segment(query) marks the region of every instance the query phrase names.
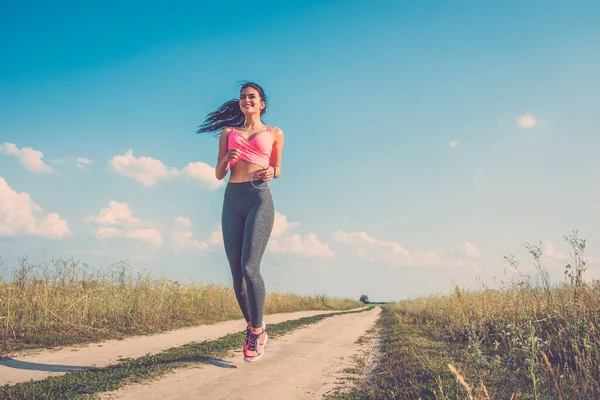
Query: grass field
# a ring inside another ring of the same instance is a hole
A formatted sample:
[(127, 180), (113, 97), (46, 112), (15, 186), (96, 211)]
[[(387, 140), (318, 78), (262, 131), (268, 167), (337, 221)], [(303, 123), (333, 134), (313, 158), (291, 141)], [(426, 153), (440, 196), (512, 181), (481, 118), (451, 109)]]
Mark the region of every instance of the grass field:
[[(367, 399), (595, 399), (600, 397), (600, 281), (585, 282), (583, 278), (586, 267), (584, 252), (585, 242), (574, 235), (565, 238), (572, 247), (574, 262), (565, 268), (566, 283), (551, 285), (541, 262), (541, 249), (535, 246), (528, 246), (538, 272), (539, 284), (534, 284), (531, 278), (523, 276), (501, 289), (466, 292), (457, 288), (453, 294), (397, 302), (386, 305), (378, 324), (381, 346), (379, 360), (374, 373), (362, 387), (340, 398)], [(508, 257), (507, 261), (516, 267), (514, 259)]]
[[(91, 342), (104, 339), (121, 338), (129, 335), (154, 333), (172, 329), (233, 319), (242, 317), (233, 290), (228, 286), (213, 284), (184, 284), (166, 279), (153, 279), (147, 274), (133, 274), (128, 264), (124, 262), (114, 265), (104, 272), (95, 271), (72, 259), (62, 259), (54, 260), (46, 265), (33, 265), (23, 256), (9, 276), (0, 276), (0, 353), (16, 350)], [(346, 310), (364, 305), (356, 300), (329, 298), (324, 295), (306, 296), (273, 292), (269, 292), (266, 299), (265, 314), (311, 310)]]

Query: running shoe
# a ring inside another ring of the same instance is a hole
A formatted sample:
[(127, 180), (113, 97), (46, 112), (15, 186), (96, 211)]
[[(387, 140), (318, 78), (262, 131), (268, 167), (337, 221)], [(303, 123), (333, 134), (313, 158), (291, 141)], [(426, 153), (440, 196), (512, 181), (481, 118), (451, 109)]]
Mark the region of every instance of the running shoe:
[(264, 349), (266, 344), (268, 340), (268, 336), (266, 332), (263, 327), (263, 332), (256, 334), (250, 331), (249, 336), (248, 334), (247, 344), (244, 348), (244, 361), (253, 362), (259, 360), (264, 354)]
[[(243, 350), (243, 351), (245, 355), (247, 350), (249, 338), (251, 331), (251, 330), (250, 326), (247, 326), (246, 329), (246, 335), (244, 343)], [(263, 330), (264, 332), (266, 328), (266, 327), (265, 323), (263, 322), (262, 326)]]

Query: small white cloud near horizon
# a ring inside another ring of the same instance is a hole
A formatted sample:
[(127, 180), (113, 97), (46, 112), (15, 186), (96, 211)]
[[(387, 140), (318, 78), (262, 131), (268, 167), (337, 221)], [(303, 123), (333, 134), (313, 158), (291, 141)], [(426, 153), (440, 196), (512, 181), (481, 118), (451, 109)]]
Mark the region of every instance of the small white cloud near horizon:
[(43, 161), (44, 154), (40, 151), (29, 147), (23, 147), (19, 149), (15, 144), (6, 142), (0, 145), (0, 154), (7, 156), (13, 156), (18, 160), (22, 167), (31, 172), (38, 174), (59, 174), (54, 168)]
[(314, 258), (326, 260), (333, 260), (335, 255), (328, 245), (320, 241), (316, 234), (312, 233), (308, 233), (303, 235), (289, 232), (301, 224), (297, 222), (288, 222), (287, 217), (283, 214), (276, 211), (274, 225), (267, 249), (270, 253), (279, 254), (286, 254), (293, 255), (304, 258)]
[(460, 144), (459, 141), (453, 141), (449, 142), (450, 149), (451, 148), (457, 148), (459, 145)]
[(192, 225), (191, 218), (179, 216), (175, 218), (172, 233), (173, 251), (177, 254), (192, 250), (202, 254), (223, 249), (222, 242), (223, 244), (222, 231), (221, 226), (219, 226), (212, 231), (208, 239), (201, 241), (195, 238), (191, 230)]
[(552, 258), (556, 260), (565, 260), (569, 258), (569, 254), (557, 251), (554, 245), (550, 242), (546, 242), (542, 244), (542, 253), (546, 256)]
[[(550, 241), (541, 241), (541, 242), (531, 244), (533, 248), (541, 250), (540, 262), (552, 280), (557, 279), (568, 279), (567, 275), (565, 275), (566, 265), (574, 266), (573, 250), (566, 242), (559, 246)], [(600, 279), (600, 254), (587, 254), (587, 247), (586, 252), (583, 257), (588, 268), (583, 275), (584, 280), (589, 281), (590, 278), (596, 278)], [(534, 259), (528, 250), (525, 258), (527, 259), (527, 263), (520, 263), (519, 270), (530, 272), (537, 277), (537, 272), (534, 265), (531, 261)], [(559, 247), (565, 250), (558, 249)]]
[(482, 171), (477, 171), (473, 180), (474, 184), (483, 184), (487, 183), (487, 177), (485, 177)]
[(18, 193), (10, 187), (4, 178), (0, 176), (0, 236), (15, 236), (21, 234), (26, 234), (39, 236), (47, 238), (60, 239), (69, 235), (70, 231), (67, 221), (60, 218), (59, 214), (55, 212), (42, 215), (42, 207), (32, 201), (28, 193), (23, 192)]
[(51, 161), (52, 165), (70, 164), (74, 164), (79, 169), (88, 172), (89, 170), (84, 166), (88, 165), (88, 166), (93, 164), (93, 160), (83, 157), (65, 157), (57, 159)]
[(98, 215), (84, 218), (84, 222), (96, 224), (95, 235), (98, 239), (121, 238), (144, 242), (156, 247), (161, 247), (163, 240), (162, 234), (149, 223), (134, 217), (131, 207), (127, 203), (110, 200), (108, 208), (101, 209)]
[(154, 186), (161, 181), (173, 180), (180, 178), (189, 180), (199, 182), (209, 189), (214, 190), (224, 185), (224, 182), (217, 179), (214, 174), (214, 168), (207, 164), (202, 162), (189, 162), (185, 167), (180, 170), (174, 167), (168, 167), (160, 160), (145, 156), (137, 157), (133, 155), (133, 150), (129, 149), (124, 155), (116, 155), (109, 159), (108, 164), (109, 169), (114, 172), (139, 182), (148, 187)]
[(479, 250), (473, 245), (469, 242), (467, 241), (462, 244), (455, 246), (452, 247), (452, 251), (460, 254), (465, 255), (471, 258), (480, 258), (481, 254)]
[(517, 122), (520, 127), (524, 129), (529, 129), (537, 125), (538, 121), (530, 114), (526, 114), (522, 115), (517, 118)]

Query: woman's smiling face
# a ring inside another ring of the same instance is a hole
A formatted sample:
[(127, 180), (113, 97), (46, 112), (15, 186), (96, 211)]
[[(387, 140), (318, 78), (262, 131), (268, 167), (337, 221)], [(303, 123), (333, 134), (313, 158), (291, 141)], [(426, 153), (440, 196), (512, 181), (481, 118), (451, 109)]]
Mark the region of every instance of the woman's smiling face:
[(239, 102), (240, 108), (245, 115), (259, 113), (264, 109), (266, 104), (265, 101), (260, 98), (259, 92), (255, 89), (251, 87), (245, 87), (240, 93), (240, 98)]

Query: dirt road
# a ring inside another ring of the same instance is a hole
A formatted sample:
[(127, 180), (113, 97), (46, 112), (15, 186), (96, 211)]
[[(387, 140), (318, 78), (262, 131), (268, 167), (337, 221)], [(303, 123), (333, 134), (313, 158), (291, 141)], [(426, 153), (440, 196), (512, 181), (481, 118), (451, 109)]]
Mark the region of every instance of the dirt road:
[(115, 392), (102, 394), (101, 399), (225, 399), (229, 400), (258, 398), (262, 400), (273, 399), (320, 399), (324, 393), (333, 388), (336, 380), (335, 376), (347, 365), (358, 348), (356, 340), (374, 326), (381, 309), (378, 307), (368, 312), (331, 317), (312, 325), (298, 329), (287, 335), (268, 341), (264, 358), (255, 363), (245, 363), (239, 350), (235, 356), (213, 365), (204, 365), (194, 368), (176, 370), (156, 381), (126, 386)]
[[(32, 351), (24, 353), (10, 354), (0, 358), (0, 386), (7, 384), (15, 384), (33, 379), (38, 380), (50, 376), (59, 375), (89, 367), (101, 367), (117, 363), (120, 358), (136, 358), (148, 354), (155, 354), (169, 348), (183, 345), (188, 343), (216, 339), (231, 333), (242, 331), (245, 325), (244, 320), (233, 320), (210, 325), (205, 325), (173, 331), (155, 335), (130, 337), (124, 340), (111, 340), (100, 343), (50, 350)], [(265, 316), (265, 323), (273, 324), (293, 319), (331, 313), (337, 311), (307, 311), (302, 312), (274, 314)]]

